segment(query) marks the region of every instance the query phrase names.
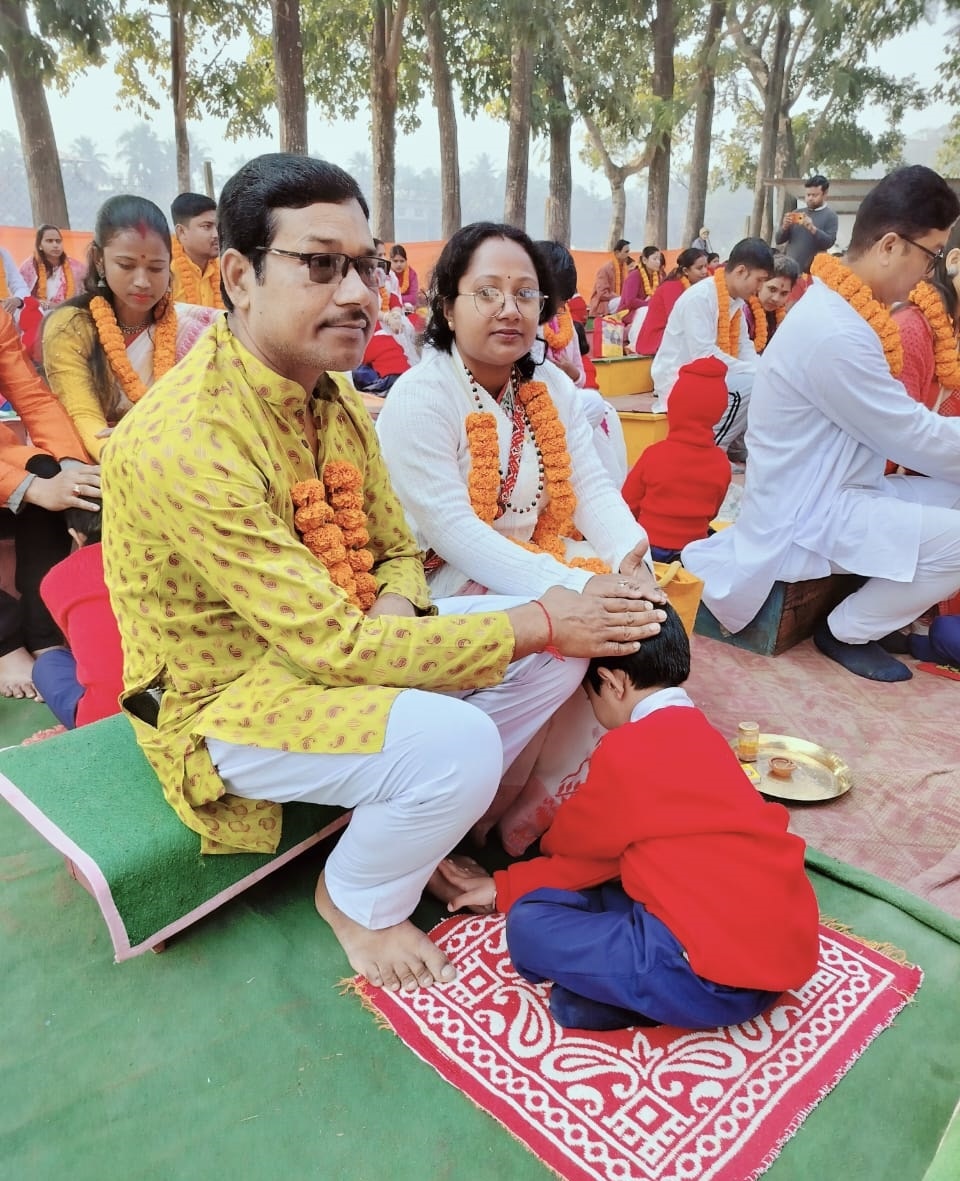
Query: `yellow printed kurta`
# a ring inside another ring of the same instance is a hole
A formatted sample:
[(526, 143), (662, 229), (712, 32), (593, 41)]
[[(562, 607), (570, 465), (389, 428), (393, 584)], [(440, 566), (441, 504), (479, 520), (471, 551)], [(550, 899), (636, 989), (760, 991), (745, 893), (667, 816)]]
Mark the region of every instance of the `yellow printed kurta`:
[(202, 835), (204, 852), (274, 851), (280, 836), (280, 807), (226, 795), (205, 748), (204, 735), (263, 748), (322, 753), (374, 753), (382, 749), (390, 707), (401, 688), (449, 690), (488, 686), (500, 682), (513, 653), (513, 633), (506, 615), (367, 619), (330, 580), (326, 569), (302, 544), (293, 525), (292, 487), (332, 459), (345, 459), (361, 469), (378, 593), (399, 593), (423, 611), (431, 610), (420, 557), (388, 479), (371, 420), (345, 376), (324, 379), (311, 401), (321, 453), (318, 466), (304, 436), (304, 389), (267, 368), (235, 340), (224, 317), (118, 426), (104, 455), (104, 566), (123, 641), (125, 697), (156, 684), (164, 690), (158, 729), (132, 718), (141, 746), (161, 780), (166, 798), (183, 822)]

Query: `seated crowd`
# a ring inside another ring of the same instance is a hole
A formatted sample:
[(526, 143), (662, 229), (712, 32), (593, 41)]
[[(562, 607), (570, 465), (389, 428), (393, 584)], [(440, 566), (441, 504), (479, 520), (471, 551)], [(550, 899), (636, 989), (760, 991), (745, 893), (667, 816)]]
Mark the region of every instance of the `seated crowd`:
[[(326, 161), (276, 153), (252, 160), (226, 183), (219, 201), (184, 192), (172, 204), (173, 235), (161, 209), (141, 197), (113, 196), (100, 209), (84, 270), (67, 258), (56, 227), (40, 226), (34, 254), (0, 306), (0, 391), (21, 418), (28, 443), (0, 424), (3, 530), (15, 540), (17, 597), (0, 592), (0, 694), (43, 698), (68, 729), (124, 709), (172, 807), (206, 853), (275, 852), (286, 801), (333, 804), (354, 810), (317, 883), (315, 902), (355, 970), (384, 987), (411, 989), (453, 979), (456, 970), (409, 918), (425, 887), (456, 907), (506, 912), (508, 949), (524, 977), (554, 982), (550, 1006), (560, 1024), (595, 1029), (664, 1022), (697, 1028), (748, 1020), (807, 979), (817, 963), (817, 906), (786, 811), (755, 793), (728, 745), (686, 695), (690, 642), (656, 577), (654, 561), (681, 561), (704, 580), (704, 602), (734, 632), (752, 621), (774, 583), (853, 572), (865, 581), (821, 623), (814, 640), (825, 655), (857, 675), (890, 682), (912, 675), (887, 649), (929, 651), (903, 631), (938, 602), (947, 621), (960, 585), (960, 229), (960, 201), (939, 175), (919, 166), (892, 172), (863, 201), (844, 260), (824, 254), (826, 181), (812, 177), (806, 215), (783, 222), (784, 254), (748, 237), (713, 267), (706, 228), (667, 272), (662, 249), (617, 243), (585, 305), (569, 250), (492, 221), (464, 226), (445, 244), (425, 290), (402, 247), (372, 238), (366, 201), (352, 176)], [(619, 317), (633, 351), (653, 357), (654, 405), (667, 413), (670, 434), (628, 468), (620, 419), (590, 381), (586, 312)], [(469, 834), (480, 845), (494, 832), (512, 856), (540, 841), (540, 855), (491, 876), (453, 850)], [(711, 533), (738, 452), (747, 455), (742, 511), (734, 527)], [(14, 323), (30, 298), (40, 305), (41, 379)], [(373, 424), (360, 390), (387, 394)], [(641, 956), (659, 968), (635, 974)]]

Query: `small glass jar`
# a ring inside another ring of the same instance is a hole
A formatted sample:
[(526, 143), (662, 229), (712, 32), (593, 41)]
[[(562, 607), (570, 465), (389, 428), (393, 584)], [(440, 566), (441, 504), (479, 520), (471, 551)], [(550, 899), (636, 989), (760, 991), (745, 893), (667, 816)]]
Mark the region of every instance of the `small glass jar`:
[(756, 762), (759, 754), (759, 724), (754, 722), (741, 722), (738, 727), (738, 755), (741, 762)]

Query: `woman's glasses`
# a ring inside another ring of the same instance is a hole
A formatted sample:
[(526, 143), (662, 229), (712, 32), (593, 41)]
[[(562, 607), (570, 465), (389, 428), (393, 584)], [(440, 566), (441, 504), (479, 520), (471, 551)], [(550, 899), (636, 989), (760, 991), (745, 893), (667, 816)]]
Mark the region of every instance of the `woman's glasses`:
[(322, 285), (336, 285), (346, 278), (351, 265), (355, 268), (362, 282), (371, 289), (377, 289), (381, 284), (381, 276), (389, 272), (390, 266), (388, 261), (375, 255), (352, 257), (342, 253), (302, 253), (270, 247), (258, 247), (256, 251), (295, 259), (307, 266), (309, 281)]
[[(494, 286), (483, 286), (472, 292), (458, 292), (457, 298), (472, 297), (479, 315), (489, 318), (494, 318), (502, 313), (506, 305), (507, 293)], [(520, 315), (530, 315), (539, 314), (546, 302), (547, 296), (536, 288), (522, 288), (510, 294)]]

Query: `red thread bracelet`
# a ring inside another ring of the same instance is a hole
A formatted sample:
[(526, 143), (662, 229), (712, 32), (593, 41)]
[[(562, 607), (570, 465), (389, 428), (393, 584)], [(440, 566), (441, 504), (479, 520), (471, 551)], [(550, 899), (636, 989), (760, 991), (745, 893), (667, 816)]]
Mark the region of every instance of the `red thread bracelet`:
[(543, 603), (539, 600), (532, 600), (533, 604), (538, 606), (542, 611), (546, 619), (548, 630), (548, 635), (547, 642), (542, 651), (556, 659), (562, 661), (566, 659), (554, 644), (554, 637), (552, 621), (548, 611)]

